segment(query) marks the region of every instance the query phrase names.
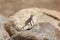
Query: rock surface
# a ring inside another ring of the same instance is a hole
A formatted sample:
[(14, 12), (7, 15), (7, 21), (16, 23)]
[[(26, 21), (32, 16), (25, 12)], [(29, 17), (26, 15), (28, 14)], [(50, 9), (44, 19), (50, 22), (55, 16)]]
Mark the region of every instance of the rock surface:
[(40, 38), (39, 33), (34, 32), (30, 31), (22, 31), (12, 36), (9, 40), (40, 40)]
[(58, 40), (56, 28), (50, 23), (46, 22), (41, 22), (43, 23), (39, 23), (33, 26), (33, 28), (29, 31), (31, 31), (35, 32), (40, 33), (40, 38), (43, 38), (44, 37), (48, 39), (49, 40)]
[[(28, 20), (30, 16), (30, 15), (34, 15), (33, 18), (32, 22), (33, 21), (32, 25), (33, 24), (34, 25), (40, 22), (45, 22), (43, 21), (47, 22), (52, 23), (56, 28), (58, 27), (57, 22), (58, 24), (58, 21), (54, 19), (53, 18), (43, 14), (43, 10), (42, 12), (39, 8), (26, 8), (28, 9), (23, 9), (19, 11), (15, 14), (13, 16), (9, 17), (9, 20), (14, 22), (15, 26), (15, 28), (19, 29), (25, 25), (26, 20)], [(25, 28), (25, 29), (30, 28), (28, 26), (32, 27), (29, 25), (28, 24)], [(8, 22), (9, 22), (9, 21), (8, 20)], [(8, 23), (7, 22), (7, 24), (8, 24)], [(11, 24), (11, 23), (10, 22), (10, 24)], [(54, 23), (55, 24), (53, 24), (53, 23)]]
[(13, 35), (9, 40), (59, 40), (57, 36), (57, 32), (55, 27), (51, 24), (47, 22), (41, 22), (43, 23), (39, 23), (33, 26), (34, 27), (30, 30), (21, 31), (18, 33)]
[(4, 23), (6, 23), (7, 19), (6, 17), (0, 14), (0, 40), (6, 40), (11, 37), (9, 35), (7, 32), (4, 28)]
[(9, 37), (10, 39), (10, 37), (6, 30), (5, 30), (3, 25), (0, 25), (0, 40), (7, 40)]
[[(17, 29), (20, 30), (21, 30), (21, 28), (25, 25), (26, 19), (27, 21), (30, 17), (30, 15), (34, 15), (33, 18), (33, 23), (31, 24), (35, 25), (42, 22), (47, 22), (52, 24), (52, 26), (53, 24), (55, 28), (58, 29), (58, 21), (53, 18), (46, 15), (44, 15), (42, 10), (38, 8), (26, 8), (28, 9), (23, 9), (19, 11), (15, 14), (9, 17), (9, 20), (7, 22), (5, 27), (8, 27), (12, 29), (12, 30), (15, 29), (14, 31), (11, 32), (13, 32)], [(32, 27), (30, 26), (32, 25), (28, 25), (26, 26), (25, 26), (23, 30), (25, 30)], [(52, 40), (54, 38), (51, 39)], [(54, 40), (56, 40), (55, 38)], [(13, 27), (14, 28), (12, 28), (12, 27)], [(45, 29), (44, 28), (44, 30), (45, 30)], [(15, 31), (15, 33), (16, 33), (16, 32)], [(53, 32), (52, 31), (52, 33), (53, 33)], [(48, 33), (48, 35), (49, 35), (49, 34)], [(49, 39), (50, 40), (50, 37)]]

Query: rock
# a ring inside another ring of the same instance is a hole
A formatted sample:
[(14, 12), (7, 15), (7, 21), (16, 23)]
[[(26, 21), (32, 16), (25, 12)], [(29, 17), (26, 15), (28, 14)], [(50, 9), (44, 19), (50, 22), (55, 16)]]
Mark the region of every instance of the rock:
[[(23, 10), (21, 10), (15, 14), (9, 17), (9, 20), (7, 21), (6, 25), (11, 25), (11, 26), (14, 26), (15, 28), (20, 30), (20, 28), (22, 28), (25, 25), (25, 21), (29, 19), (30, 15), (34, 15), (33, 20), (35, 25), (35, 21), (36, 23), (39, 23), (37, 22), (38, 20), (37, 20), (37, 17), (39, 15), (39, 17), (42, 15), (42, 13), (40, 9), (37, 8), (33, 8), (33, 9), (32, 8), (31, 9), (23, 9)], [(28, 26), (32, 27), (30, 25), (28, 25), (25, 27), (26, 30), (28, 28)], [(11, 23), (12, 21), (13, 23)], [(26, 15), (26, 14), (28, 14)], [(35, 15), (34, 14), (35, 14)], [(40, 14), (40, 15), (39, 14)], [(14, 25), (15, 25), (15, 26)]]
[[(28, 39), (31, 40), (31, 38), (30, 37), (32, 37), (32, 40), (59, 40), (58, 36), (57, 36), (57, 31), (56, 30), (56, 28), (51, 23), (48, 23), (48, 22), (42, 22), (42, 23), (39, 23), (33, 26), (33, 28), (31, 30), (28, 30), (29, 31), (25, 30), (25, 31), (21, 31), (19, 33), (15, 34), (9, 40), (28, 40)], [(32, 36), (33, 36), (33, 37)], [(36, 38), (36, 39), (35, 38)]]
[(17, 33), (17, 31), (14, 27), (13, 21), (11, 24), (10, 20), (8, 23), (7, 21), (7, 25), (5, 22), (4, 27), (7, 32), (8, 32), (9, 36), (11, 36)]
[(43, 38), (44, 37), (48, 39), (49, 40), (58, 40), (56, 28), (54, 27), (55, 26), (50, 23), (46, 22), (42, 22), (40, 23), (39, 23), (33, 26), (33, 28), (29, 31), (31, 31), (35, 32), (40, 33), (40, 38)]
[(21, 31), (21, 32), (16, 34), (12, 36), (9, 40), (40, 40), (39, 33), (37, 33), (29, 31)]
[(7, 40), (9, 37), (10, 39), (10, 37), (6, 30), (5, 30), (3, 25), (1, 23), (0, 28), (0, 40)]
[[(5, 28), (6, 30), (10, 30), (11, 32), (10, 33), (8, 32), (10, 35), (12, 32), (12, 35), (17, 33), (17, 30), (19, 33), (21, 29), (22, 30), (21, 28), (25, 25), (25, 22), (29, 19), (31, 15), (34, 15), (32, 19), (33, 19), (32, 22), (33, 20), (32, 25), (36, 25), (38, 23), (44, 22), (48, 22), (52, 24), (52, 26), (53, 24), (56, 29), (58, 27), (59, 28), (57, 24), (58, 24), (58, 21), (54, 19), (53, 18), (43, 14), (44, 13), (40, 10), (42, 9), (36, 8), (25, 8), (27, 9), (23, 9), (19, 11), (15, 14), (9, 17), (8, 21), (5, 23)], [(34, 27), (29, 24), (26, 26), (25, 26), (23, 30), (30, 29), (28, 28)]]
[[(44, 22), (45, 21), (46, 22), (52, 23), (54, 26), (58, 27), (57, 22), (55, 19), (53, 19), (53, 18), (43, 14), (43, 12), (41, 11), (41, 9), (38, 8), (26, 8), (26, 9), (23, 9), (19, 11), (15, 14), (9, 17), (9, 21), (6, 24), (8, 25), (11, 24), (11, 26), (15, 25), (14, 28), (16, 28), (17, 30), (20, 30), (25, 25), (25, 22), (30, 18), (31, 15), (34, 15), (33, 18), (32, 18), (33, 20), (32, 21), (34, 22), (32, 23), (34, 25), (41, 22)], [(31, 25), (28, 25), (24, 27), (24, 30), (31, 27)], [(10, 22), (13, 22), (13, 24), (11, 24)], [(47, 19), (47, 18), (49, 18)], [(9, 22), (9, 21), (11, 21)], [(8, 24), (8, 23), (10, 23)], [(53, 23), (54, 23), (54, 24)]]
[(7, 17), (6, 17), (1, 14), (0, 15), (0, 40), (6, 40), (11, 37), (9, 35), (7, 32), (4, 27), (4, 23), (6, 23), (7, 19)]

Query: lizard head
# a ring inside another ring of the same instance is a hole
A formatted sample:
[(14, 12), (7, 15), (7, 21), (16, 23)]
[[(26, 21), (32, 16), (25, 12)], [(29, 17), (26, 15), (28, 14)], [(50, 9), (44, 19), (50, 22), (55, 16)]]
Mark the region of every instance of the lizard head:
[(29, 16), (31, 17), (35, 16), (33, 15)]

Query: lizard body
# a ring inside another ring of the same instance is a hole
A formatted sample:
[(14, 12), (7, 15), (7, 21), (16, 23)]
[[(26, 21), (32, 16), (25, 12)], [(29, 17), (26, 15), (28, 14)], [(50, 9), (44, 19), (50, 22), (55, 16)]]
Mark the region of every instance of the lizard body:
[(25, 24), (21, 29), (28, 25), (30, 22), (31, 27), (32, 26), (32, 22), (33, 18), (32, 20), (33, 16), (32, 14), (29, 19), (25, 22)]

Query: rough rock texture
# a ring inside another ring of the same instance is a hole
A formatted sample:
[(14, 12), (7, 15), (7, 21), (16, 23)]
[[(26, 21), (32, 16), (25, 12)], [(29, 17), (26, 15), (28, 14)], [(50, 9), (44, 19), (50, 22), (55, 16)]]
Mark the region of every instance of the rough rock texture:
[(1, 14), (0, 15), (0, 40), (7, 40), (9, 37), (9, 35), (4, 28), (4, 23), (6, 23), (7, 19), (6, 17)]
[[(48, 8), (48, 10), (42, 9), (42, 11), (47, 12), (48, 14), (52, 14), (55, 15), (60, 18), (60, 12), (55, 12), (54, 10), (57, 10), (60, 11), (60, 0), (0, 0), (0, 14), (2, 14), (8, 17), (8, 16), (11, 16), (13, 13), (17, 12), (19, 10), (24, 8), (30, 8), (33, 7), (34, 8), (34, 7), (39, 7), (40, 8), (40, 7)], [(51, 18), (45, 15), (43, 16), (42, 21), (48, 21), (48, 22), (51, 22), (53, 25), (56, 26), (56, 28), (60, 29), (57, 24), (57, 22), (54, 19), (52, 21)], [(17, 20), (18, 22), (16, 22), (17, 24), (22, 24), (22, 22), (21, 23), (19, 23), (19, 21)], [(0, 21), (1, 23), (3, 23), (3, 18), (2, 21)], [(54, 10), (49, 10), (49, 9), (54, 9)], [(34, 21), (36, 23), (37, 21)], [(19, 18), (17, 17), (18, 20)], [(11, 23), (7, 24), (8, 25)], [(40, 18), (38, 20), (40, 20)], [(20, 29), (20, 27), (18, 27)], [(16, 24), (13, 24), (16, 25)], [(44, 19), (46, 19), (44, 20)], [(12, 29), (14, 29), (12, 28)], [(40, 15), (40, 14), (39, 14)], [(46, 17), (45, 17), (46, 16)], [(35, 18), (34, 18), (35, 19)], [(48, 18), (48, 19), (47, 18)], [(14, 20), (15, 20), (15, 19)], [(24, 19), (25, 20), (25, 19)], [(49, 21), (48, 20), (49, 20)], [(24, 22), (25, 22), (25, 21)], [(23, 23), (24, 24), (24, 23)], [(54, 23), (54, 24), (53, 23)], [(19, 26), (20, 26), (20, 25)], [(10, 26), (9, 26), (10, 27)]]
[[(59, 28), (57, 24), (58, 24), (58, 21), (54, 19), (53, 18), (48, 16), (42, 13), (44, 12), (40, 9), (38, 8), (26, 8), (28, 9), (23, 9), (19, 11), (15, 14), (9, 17), (9, 20), (6, 22), (5, 27), (6, 29), (10, 30), (10, 29), (14, 31), (12, 31), (10, 32), (14, 34), (18, 32), (16, 30), (22, 30), (19, 28), (21, 28), (25, 25), (25, 21), (29, 19), (30, 15), (34, 15), (33, 18), (33, 22), (35, 23), (31, 23), (34, 25), (38, 23), (44, 22), (48, 22), (52, 24), (53, 26), (54, 24), (54, 27), (58, 29)], [(26, 25), (28, 26), (25, 26), (23, 30), (30, 28), (32, 27), (30, 25)], [(14, 30), (13, 30), (13, 29), (14, 29)]]
[(10, 37), (6, 30), (5, 30), (3, 25), (1, 23), (0, 25), (0, 40), (7, 40), (9, 37), (10, 39)]
[[(9, 21), (6, 23), (8, 25), (8, 23), (12, 25), (15, 24), (15, 26), (14, 27), (16, 27), (17, 29), (20, 29), (21, 27), (24, 26), (25, 21), (28, 20), (31, 14), (34, 15), (33, 20), (35, 25), (35, 21), (36, 23), (39, 23), (37, 22), (37, 17), (40, 17), (42, 14), (41, 10), (37, 8), (36, 9), (33, 8), (33, 9), (24, 9), (16, 13), (16, 14), (13, 15), (13, 16), (9, 17)], [(13, 21), (13, 24), (10, 23), (11, 21)], [(26, 15), (27, 14), (27, 15)], [(10, 21), (10, 22), (9, 21)], [(28, 25), (27, 26), (28, 26)]]
[[(15, 28), (19, 29), (25, 25), (25, 21), (29, 19), (30, 15), (35, 15), (33, 16), (33, 21), (34, 23), (32, 23), (34, 25), (40, 22), (43, 22), (46, 21), (46, 22), (49, 22), (51, 23), (57, 27), (59, 26), (57, 25), (58, 21), (55, 20), (55, 19), (53, 19), (52, 17), (50, 17), (43, 14), (43, 12), (41, 12), (41, 10), (39, 8), (27, 8), (27, 9), (23, 9), (23, 10), (21, 10), (12, 16), (13, 16), (9, 17), (10, 22), (8, 21), (8, 23), (5, 23), (9, 25), (10, 24), (13, 25), (14, 24), (15, 26), (14, 26)], [(25, 27), (25, 30), (26, 28), (29, 28), (28, 26), (32, 27), (30, 25), (28, 25)], [(13, 21), (13, 24), (10, 23), (11, 21)], [(48, 19), (47, 19), (48, 18)], [(9, 24), (8, 24), (9, 23)], [(53, 23), (54, 23), (54, 24)]]
[(60, 40), (60, 32), (57, 28), (57, 35), (59, 39)]
[(8, 23), (7, 21), (7, 25), (5, 22), (4, 27), (5, 29), (9, 35), (10, 36), (11, 36), (17, 33), (17, 30), (13, 27), (16, 25), (12, 23), (15, 23), (13, 21), (9, 21)]
[(9, 40), (40, 40), (40, 38), (39, 33), (34, 32), (30, 31), (21, 31), (21, 32), (16, 34), (12, 36)]
[(30, 30), (21, 31), (18, 33), (13, 35), (9, 40), (59, 40), (57, 34), (56, 28), (51, 24), (47, 22), (41, 22), (43, 23), (39, 23), (33, 26), (34, 27)]
[(44, 37), (48, 39), (49, 40), (58, 40), (57, 32), (55, 27), (50, 23), (46, 22), (41, 22), (43, 23), (39, 23), (33, 26), (34, 27), (30, 30), (34, 32), (40, 33), (40, 38), (43, 38)]

